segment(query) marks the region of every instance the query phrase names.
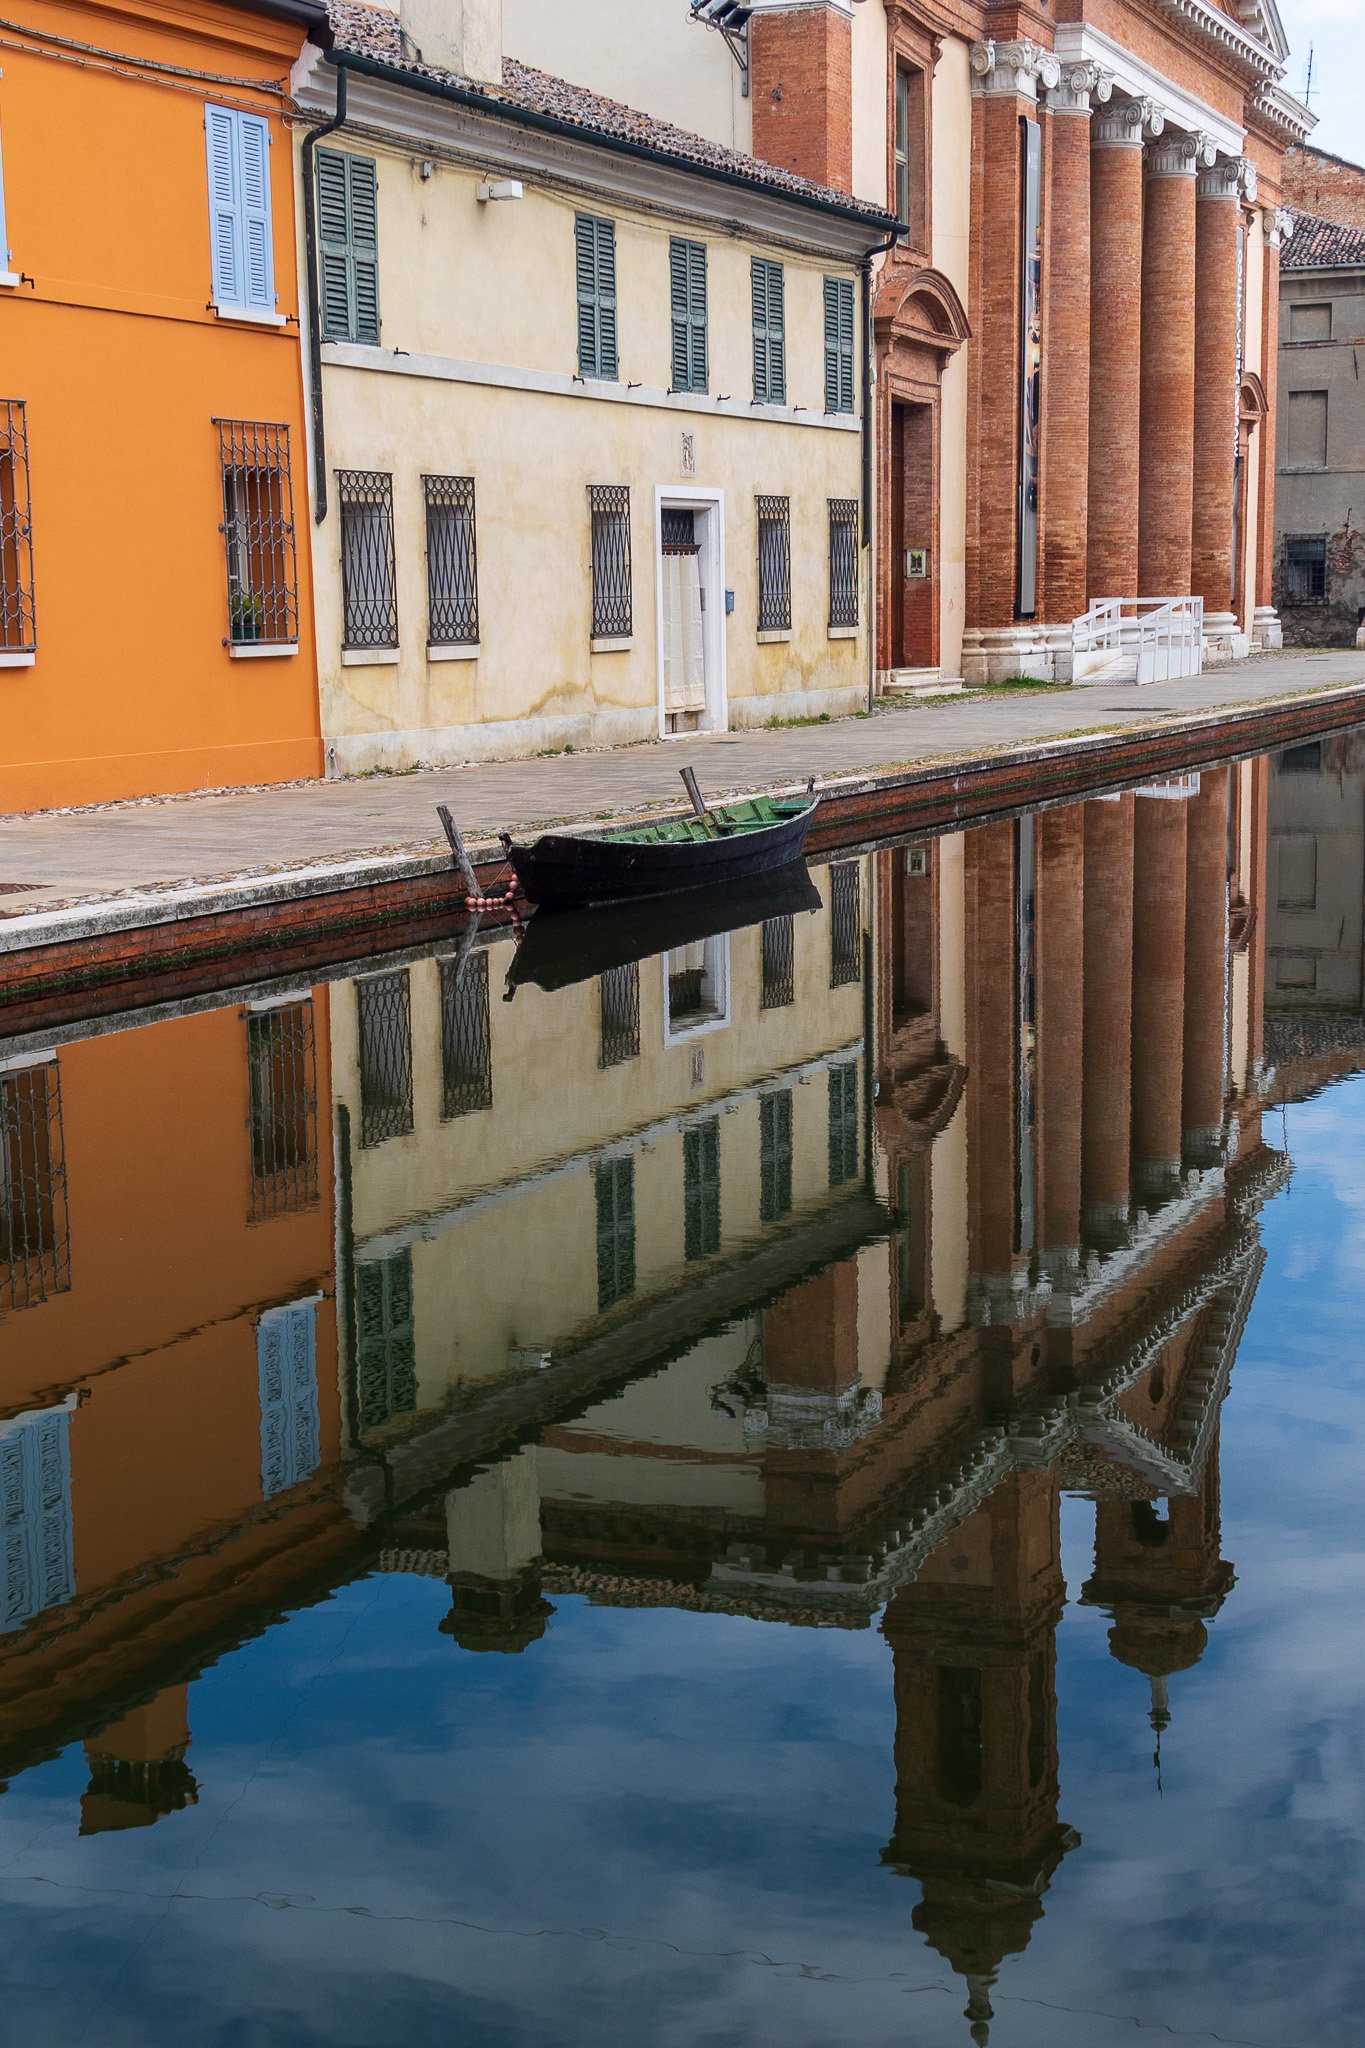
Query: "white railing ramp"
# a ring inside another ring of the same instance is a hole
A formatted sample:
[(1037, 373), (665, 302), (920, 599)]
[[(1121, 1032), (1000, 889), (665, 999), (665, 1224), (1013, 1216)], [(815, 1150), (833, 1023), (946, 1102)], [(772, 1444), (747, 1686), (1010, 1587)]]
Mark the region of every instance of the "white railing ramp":
[(1074, 621), (1072, 629), (1072, 684), (1120, 682), (1152, 683), (1200, 675), (1203, 661), (1203, 600), (1199, 595), (1167, 598), (1108, 598), (1092, 600), (1085, 615)]

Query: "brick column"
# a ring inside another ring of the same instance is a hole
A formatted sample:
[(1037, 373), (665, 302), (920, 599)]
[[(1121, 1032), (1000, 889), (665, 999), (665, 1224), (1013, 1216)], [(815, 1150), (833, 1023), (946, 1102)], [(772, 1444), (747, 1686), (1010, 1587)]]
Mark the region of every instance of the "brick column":
[(1139, 534), (1138, 591), (1143, 596), (1187, 595), (1191, 588), (1193, 502), (1195, 269), (1195, 178), (1197, 145), (1192, 137), (1177, 135), (1149, 145), (1146, 156), (1142, 278)]
[(1137, 102), (1122, 102), (1097, 112), (1091, 124), (1090, 213), (1090, 351), (1088, 400), (1087, 591), (1092, 598), (1136, 595), (1138, 571), (1140, 357), (1143, 191), (1143, 108)]
[(1193, 507), (1192, 590), (1204, 599), (1206, 640), (1225, 640), (1235, 632), (1233, 547), (1235, 463), (1238, 428), (1238, 347), (1240, 164), (1223, 160), (1211, 169), (1200, 170), (1196, 180)]
[(850, 10), (839, 0), (824, 0), (824, 4), (761, 8), (749, 23), (750, 82), (754, 156), (840, 191), (852, 192), (852, 27)]
[(1261, 376), (1267, 399), (1267, 413), (1257, 429), (1259, 474), (1255, 604), (1252, 616), (1253, 639), (1260, 648), (1279, 648), (1283, 643), (1281, 624), (1274, 606), (1276, 438), (1278, 362), (1280, 250), (1292, 223), (1292, 215), (1281, 209), (1267, 209), (1263, 214), (1264, 237)]
[(1088, 1241), (1111, 1244), (1124, 1230), (1129, 1217), (1132, 1051), (1134, 797), (1126, 792), (1116, 800), (1093, 800), (1084, 805), (1083, 1081), (1082, 1094), (1082, 1230)]
[(1082, 1142), (1082, 1026), (1083, 978), (1077, 971), (1083, 947), (1084, 806), (1076, 805), (1044, 811), (1037, 817), (1036, 950), (1039, 1160), (1038, 1169), (1038, 1242), (1046, 1266), (1057, 1278), (1077, 1270), (1080, 1230)]
[(1134, 1179), (1140, 1195), (1169, 1194), (1178, 1182), (1182, 1161), (1186, 802), (1139, 794), (1135, 805), (1132, 1026)]
[(1096, 80), (1093, 66), (1082, 65), (1066, 68), (1058, 86), (1047, 93), (1049, 152), (1044, 209), (1044, 336), (1041, 447), (1040, 615), (1056, 624), (1076, 618), (1087, 607), (1086, 583), (1091, 291), (1090, 96)]
[(1201, 771), (1200, 793), (1186, 806), (1187, 822), (1182, 1111), (1184, 1155), (1199, 1163), (1212, 1164), (1221, 1158), (1227, 1054), (1228, 886), (1227, 882), (1228, 770)]

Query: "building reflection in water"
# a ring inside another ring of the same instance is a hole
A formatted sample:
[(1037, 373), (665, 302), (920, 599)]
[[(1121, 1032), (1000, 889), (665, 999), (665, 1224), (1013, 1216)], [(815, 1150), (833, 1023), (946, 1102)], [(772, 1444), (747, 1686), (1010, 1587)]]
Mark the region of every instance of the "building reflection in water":
[[(1049, 1881), (1080, 1839), (1059, 1811), (1055, 1633), (1066, 1595), (1057, 1535), (1063, 1490), (1096, 1501), (1094, 1569), (1079, 1597), (1109, 1614), (1112, 1655), (1142, 1678), (1156, 1746), (1234, 1577), (1219, 1545), (1218, 1416), (1261, 1265), (1255, 1212), (1287, 1170), (1260, 1130), (1263, 1099), (1293, 1083), (1264, 1045), (1300, 999), (1282, 961), (1335, 958), (1308, 909), (1306, 835), (1334, 827), (1339, 762), (1228, 767), (813, 868), (819, 902), (502, 1002), (513, 941), (485, 934), (151, 1024), (0, 1049), (0, 1491), (0, 1774), (83, 1740), (90, 1769), (81, 1832), (145, 1826), (194, 1803), (189, 1686), (205, 1664), (306, 1601), (365, 1571), (433, 1573), (450, 1584), (443, 1629), (462, 1650), (533, 1653), (561, 1598), (735, 1613), (796, 1626), (881, 1627), (894, 1683), (896, 1796), (883, 1861), (919, 1883), (913, 1925), (965, 1981), (971, 2038), (987, 2041), (996, 1976), (1035, 1934)], [(1359, 946), (1340, 998), (1360, 1037)]]

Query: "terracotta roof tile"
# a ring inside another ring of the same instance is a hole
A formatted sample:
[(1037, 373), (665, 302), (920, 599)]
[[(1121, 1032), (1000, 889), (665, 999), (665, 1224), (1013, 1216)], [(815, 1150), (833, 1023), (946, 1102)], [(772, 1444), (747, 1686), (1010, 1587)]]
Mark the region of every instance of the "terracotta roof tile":
[(876, 224), (887, 218), (882, 209), (696, 135), (506, 56), (501, 90), (409, 58), (405, 51), (397, 13), (359, 0), (327, 0), (335, 50), (353, 52), (423, 77), (455, 85), (487, 99), (491, 110), (501, 106), (554, 118), (591, 135), (645, 146), (688, 166), (741, 178), (763, 188), (801, 200), (837, 205)]
[(1348, 268), (1365, 267), (1365, 229), (1342, 225), (1304, 213), (1294, 212), (1294, 230), (1281, 256), (1281, 269), (1290, 271), (1323, 268)]

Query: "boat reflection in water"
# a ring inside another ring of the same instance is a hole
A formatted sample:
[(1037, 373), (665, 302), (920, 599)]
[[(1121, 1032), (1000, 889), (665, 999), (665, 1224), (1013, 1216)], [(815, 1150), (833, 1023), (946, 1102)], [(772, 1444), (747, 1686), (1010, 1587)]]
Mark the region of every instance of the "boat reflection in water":
[[(931, 2038), (982, 2042), (1065, 1859), (1087, 1856), (1059, 1801), (1057, 1634), (1067, 1597), (1058, 1514), (1068, 1491), (1095, 1502), (1093, 1555), (1079, 1601), (1105, 1611), (1111, 1656), (1137, 1680), (1156, 1748), (1234, 1581), (1220, 1532), (1219, 1415), (1264, 1260), (1256, 1216), (1288, 1169), (1262, 1131), (1262, 1107), (1349, 1069), (1360, 1029), (1306, 1035), (1272, 972), (1272, 1028), (1299, 1034), (1271, 1072), (1265, 1055), (1266, 963), (1304, 954), (1265, 904), (1268, 835), (1284, 876), (1305, 826), (1275, 824), (1269, 764), (1258, 761), (821, 865), (728, 907), (709, 902), (666, 931), (639, 912), (531, 923), (522, 953), (505, 932), (361, 963), (327, 982), (199, 1003), (182, 1014), (0, 1049), (5, 1168), (0, 1264), (3, 1532), (0, 1771), (8, 1780), (82, 1743), (81, 1834), (180, 1826), (209, 1781), (189, 1727), (202, 1675), (273, 1622), (348, 1584), (444, 1583), (439, 1628), (460, 1650), (542, 1657), (597, 1610), (665, 1610), (789, 1633), (795, 1654), (825, 1655), (812, 1631), (882, 1631), (890, 1666), (849, 1680), (894, 1695), (894, 1812), (870, 1792), (885, 1872), (910, 1877), (913, 1927), (962, 1982)], [(647, 1953), (620, 1989), (567, 1991), (558, 2021), (529, 2000), (518, 2039), (584, 2039), (586, 2001), (638, 2000)], [(370, 1950), (385, 2009), (413, 2039), (442, 2039), (392, 1954)], [(685, 2038), (701, 2038), (707, 2001), (743, 1998), (709, 1963), (672, 1985)], [(773, 2038), (839, 2039), (837, 2008), (786, 2006)], [(736, 1642), (698, 1638), (691, 1685), (724, 1688)], [(556, 1752), (555, 1704), (544, 1702), (518, 1767), (535, 1775)], [(412, 1909), (441, 1923), (481, 1917), (477, 1887)], [(907, 1964), (904, 1930), (878, 1972), (935, 1982), (934, 1956)], [(770, 2039), (738, 2002), (713, 2037)], [(277, 1965), (248, 1927), (237, 1935), (268, 1982)], [(878, 2010), (860, 2038), (908, 2038)], [(385, 1910), (406, 1911), (398, 1848)], [(422, 1781), (401, 1788), (420, 1834)], [(688, 1796), (685, 1746), (667, 1800)]]

